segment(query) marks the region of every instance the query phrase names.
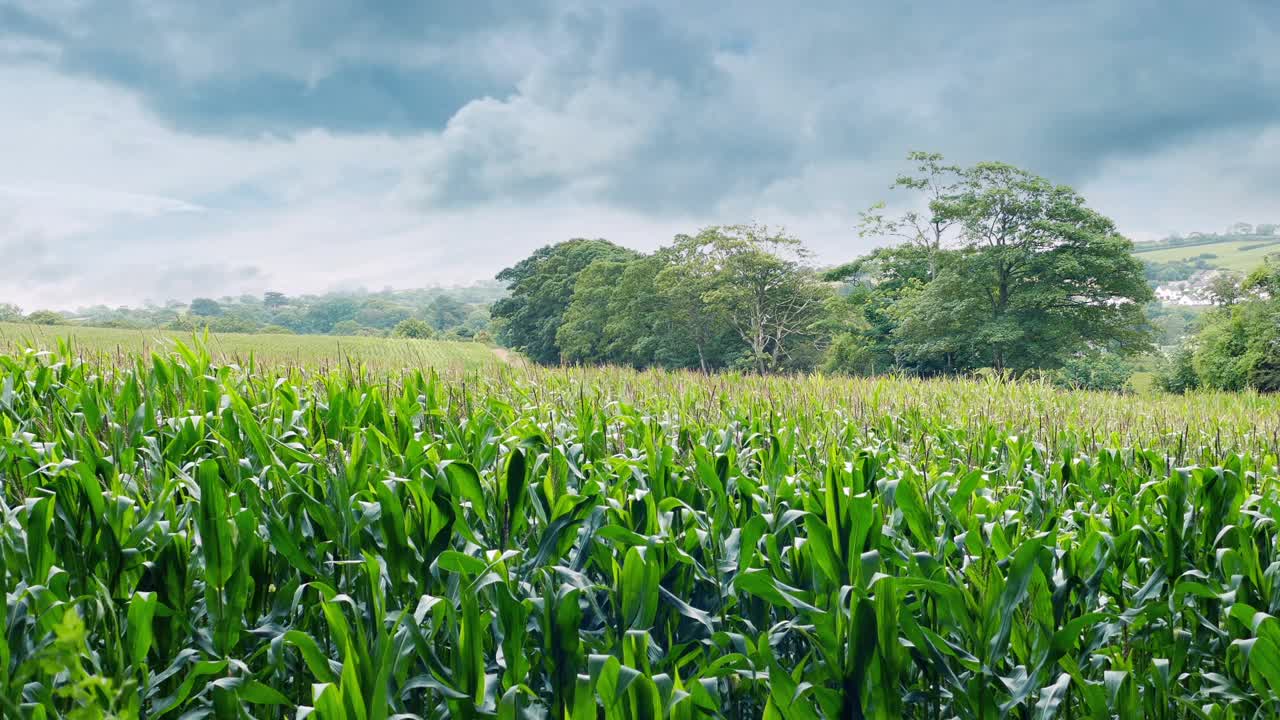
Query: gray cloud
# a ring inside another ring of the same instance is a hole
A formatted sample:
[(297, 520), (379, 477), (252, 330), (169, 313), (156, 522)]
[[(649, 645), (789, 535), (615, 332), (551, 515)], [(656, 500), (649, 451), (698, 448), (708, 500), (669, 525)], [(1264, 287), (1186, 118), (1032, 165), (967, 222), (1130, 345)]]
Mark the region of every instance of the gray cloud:
[[(284, 0), (216, 3), (0, 0), (0, 132), (13, 137), (14, 157), (0, 172), (0, 186), (20, 189), (45, 183), (59, 189), (52, 204), (0, 198), (0, 243), (40, 239), (43, 262), (137, 267), (151, 257), (163, 267), (261, 267), (258, 276), (225, 280), (313, 290), (335, 283), (403, 284), (475, 279), (557, 235), (605, 235), (652, 247), (677, 226), (752, 219), (786, 224), (810, 240), (825, 259), (838, 260), (867, 246), (851, 232), (857, 211), (882, 198), (910, 149), (940, 150), (956, 161), (1006, 160), (1079, 187), (1134, 235), (1223, 226), (1234, 219), (1280, 221), (1275, 200), (1280, 174), (1280, 6), (1259, 2), (1003, 3), (856, 3), (825, 0), (786, 8), (761, 0), (717, 6), (663, 0), (430, 3)], [(460, 233), (467, 249), (489, 256), (457, 258)], [(353, 243), (372, 257), (351, 262)], [(180, 286), (156, 279), (152, 294)]]

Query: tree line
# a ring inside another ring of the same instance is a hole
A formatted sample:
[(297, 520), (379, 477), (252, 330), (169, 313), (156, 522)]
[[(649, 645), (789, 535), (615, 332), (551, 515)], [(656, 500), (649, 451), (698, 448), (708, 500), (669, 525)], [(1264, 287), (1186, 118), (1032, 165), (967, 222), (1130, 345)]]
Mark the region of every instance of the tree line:
[(832, 372), (869, 373), (892, 371), (929, 375), (973, 372), (985, 368), (1013, 376), (1043, 371), (1066, 383), (1086, 386), (1109, 382), (1125, 358), (1152, 350), (1152, 330), (1144, 310), (1154, 297), (1130, 241), (1073, 189), (1004, 163), (952, 166), (936, 153), (912, 153), (914, 172), (897, 178), (892, 187), (911, 195), (906, 204), (924, 209), (894, 215), (878, 204), (862, 215), (859, 232), (895, 243), (835, 268), (818, 268), (800, 239), (763, 225), (716, 226), (676, 238), (653, 253), (638, 253), (602, 239), (575, 239), (542, 248), (496, 276), (509, 284), (510, 295), (491, 307), (499, 339), (539, 363), (598, 363), (705, 370), (736, 368), (765, 372), (821, 369)]
[(272, 291), (257, 295), (198, 297), (184, 303), (175, 300), (138, 307), (101, 305), (81, 308), (69, 313), (41, 309), (26, 313), (13, 304), (0, 304), (0, 321), (54, 325), (63, 324), (134, 329), (209, 330), (213, 332), (390, 336), (487, 341), (491, 338), (489, 305), (507, 292), (501, 284), (487, 283), (465, 288), (344, 292), (292, 296)]

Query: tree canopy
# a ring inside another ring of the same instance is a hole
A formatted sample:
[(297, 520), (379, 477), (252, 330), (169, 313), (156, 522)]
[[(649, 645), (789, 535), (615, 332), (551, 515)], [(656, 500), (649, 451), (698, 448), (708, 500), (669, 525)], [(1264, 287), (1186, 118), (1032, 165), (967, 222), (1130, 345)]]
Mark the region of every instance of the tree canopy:
[(924, 175), (900, 178), (896, 186), (924, 194), (928, 211), (889, 219), (878, 213), (865, 214), (864, 233), (908, 232), (907, 242), (837, 270), (832, 276), (859, 279), (866, 290), (856, 297), (869, 324), (868, 339), (896, 364), (922, 371), (956, 371), (984, 367), (1016, 373), (1061, 367), (1070, 357), (1101, 348), (1124, 356), (1148, 350), (1151, 344), (1143, 307), (1154, 298), (1141, 265), (1132, 255), (1132, 243), (1117, 232), (1112, 221), (1089, 207), (1076, 191), (1004, 163), (981, 163), (969, 168), (945, 167), (938, 156), (918, 156)]
[(602, 239), (574, 239), (541, 248), (515, 265), (499, 272), (496, 279), (509, 283), (510, 295), (494, 304), (491, 314), (502, 322), (498, 338), (538, 363), (558, 363), (562, 358), (557, 335), (573, 295), (575, 284), (580, 273), (597, 260), (625, 260), (637, 257), (637, 253)]
[(1132, 243), (1118, 233), (1112, 221), (1091, 208), (1077, 192), (1010, 165), (984, 162), (967, 168), (950, 165), (938, 154), (912, 153), (915, 174), (900, 176), (892, 186), (910, 194), (913, 210), (894, 215), (880, 203), (862, 215), (861, 234), (890, 244), (842, 266), (818, 274), (802, 241), (784, 232), (753, 224), (713, 226), (677, 237), (651, 254), (636, 253), (603, 240), (573, 240), (542, 248), (497, 276), (510, 284), (510, 297), (494, 305), (494, 316), (502, 321), (501, 338), (536, 361), (696, 368), (706, 371), (733, 366), (763, 372), (813, 369), (860, 373), (904, 371), (926, 374), (969, 372), (988, 367), (1001, 374), (1045, 373), (1064, 384), (1102, 388), (1124, 384), (1129, 366), (1123, 358), (1150, 349), (1152, 335), (1144, 310), (1153, 297), (1141, 264), (1132, 256)]

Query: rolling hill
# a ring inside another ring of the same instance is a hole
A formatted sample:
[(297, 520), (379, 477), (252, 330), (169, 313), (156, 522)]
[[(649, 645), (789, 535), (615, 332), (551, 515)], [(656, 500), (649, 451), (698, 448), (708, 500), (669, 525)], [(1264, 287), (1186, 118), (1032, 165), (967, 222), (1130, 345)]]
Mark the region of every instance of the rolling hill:
[(1203, 269), (1219, 269), (1234, 270), (1247, 273), (1263, 263), (1268, 255), (1280, 253), (1280, 235), (1224, 235), (1185, 239), (1179, 242), (1163, 241), (1135, 244), (1135, 254), (1147, 264), (1157, 264), (1183, 262), (1193, 263), (1201, 259)]

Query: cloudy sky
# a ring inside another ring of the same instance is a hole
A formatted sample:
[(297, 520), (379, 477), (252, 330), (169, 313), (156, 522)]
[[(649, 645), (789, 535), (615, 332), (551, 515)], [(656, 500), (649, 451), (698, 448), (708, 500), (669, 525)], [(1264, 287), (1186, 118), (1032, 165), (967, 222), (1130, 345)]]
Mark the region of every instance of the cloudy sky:
[(0, 297), (31, 309), (248, 292), (469, 283), (484, 278), (540, 245), (576, 236), (599, 236), (642, 249), (709, 223), (755, 221), (786, 226), (832, 263), (856, 255), (871, 243), (853, 232), (857, 212), (878, 200), (896, 201), (887, 187), (909, 149), (939, 150), (955, 161), (1006, 160), (1075, 186), (1134, 238), (1280, 219), (1280, 5), (1267, 0), (1079, 2), (774, 2), (511, 0), (215, 0), (0, 0)]

